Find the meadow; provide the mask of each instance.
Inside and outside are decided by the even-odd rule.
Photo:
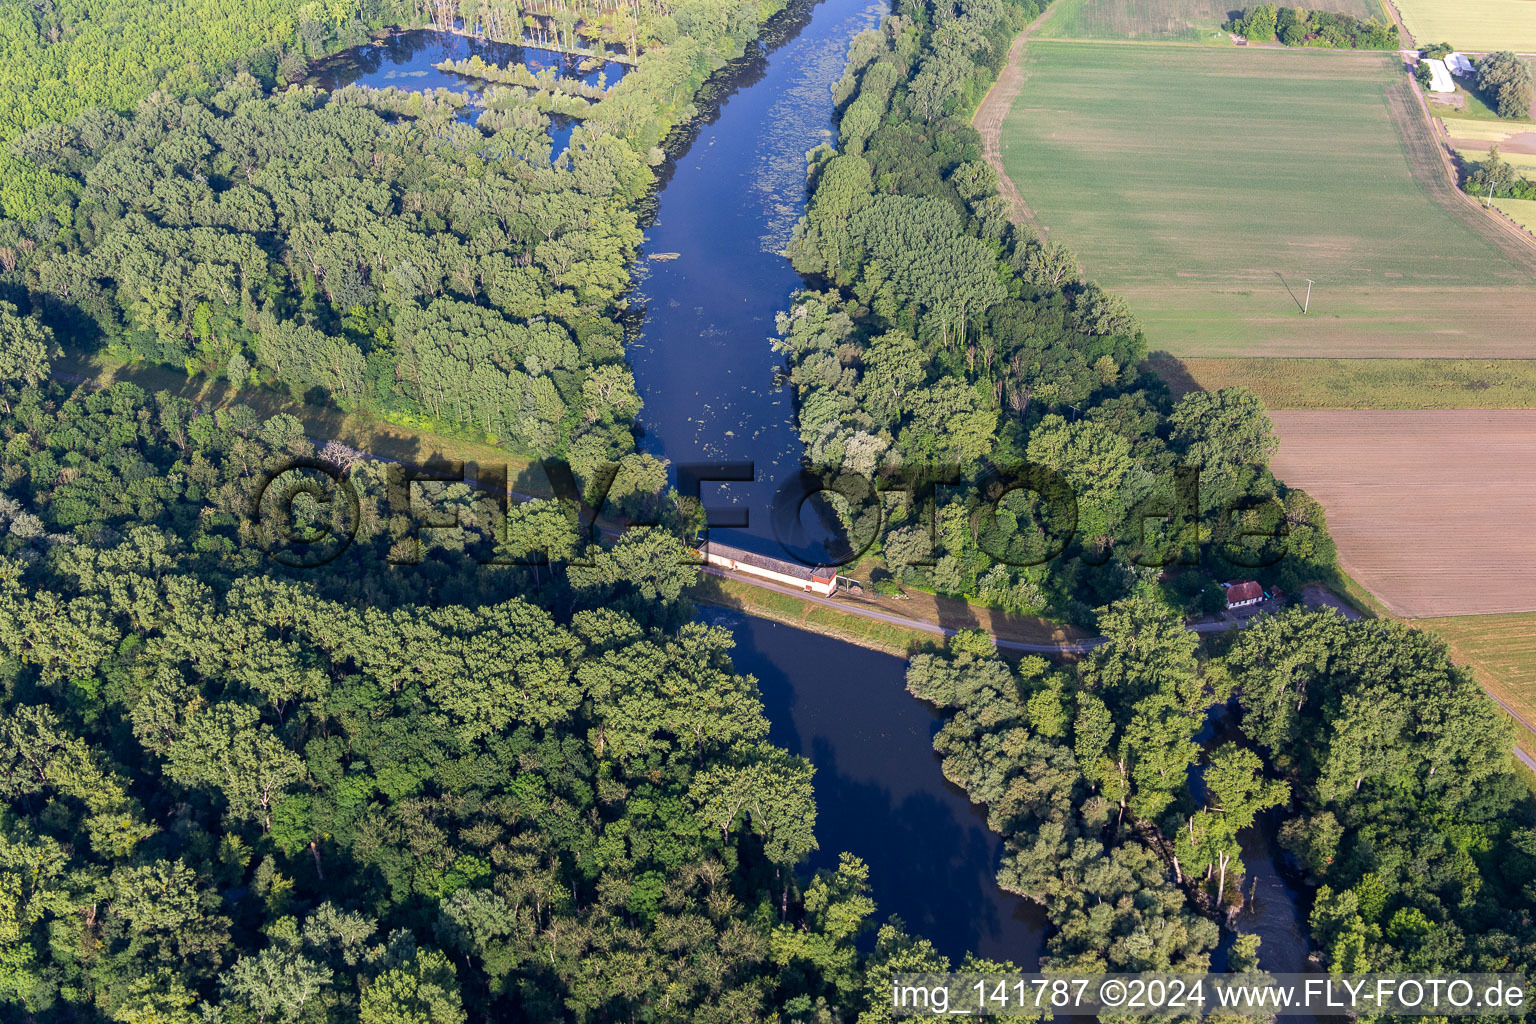
[[[1441,120],[1450,139],[1505,146],[1514,145],[1529,145],[1536,141],[1536,126],[1529,121],[1513,120],[1499,120],[1465,117],[1442,117]]]
[[[1056,0],[1050,18],[1036,31],[1036,38],[1113,40],[1163,40],[1210,43],[1231,46],[1230,38],[1220,28],[1234,13],[1247,5],[1226,0]],[[1374,17],[1385,20],[1385,12],[1375,0],[1324,0],[1318,4],[1308,4],[1310,9],[1350,14],[1363,18]]]
[[[1499,357],[1528,355],[1530,318],[1536,315],[1536,253],[1455,194],[1395,56],[1376,53],[1036,41],[1023,50],[1024,86],[1001,132],[1002,159],[1038,226],[1080,253],[1087,276],[1125,295],[1145,325],[1151,346],[1181,356]],[[1315,281],[1308,316],[1302,314],[1308,278]]]
[[[1424,44],[1445,41],[1461,49],[1482,52],[1508,49],[1523,53],[1536,52],[1536,5],[1526,0],[1477,0],[1476,4],[1462,0],[1394,0],[1405,26],[1417,42]]]
[[[1528,231],[1536,232],[1536,200],[1502,199],[1493,199],[1494,206]]]
[[[1536,154],[1532,154],[1507,151],[1501,148],[1501,158],[1526,177],[1536,176]],[[1463,148],[1457,148],[1456,153],[1465,165],[1477,164],[1488,158],[1488,149],[1470,145]]]

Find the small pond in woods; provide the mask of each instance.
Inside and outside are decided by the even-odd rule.
[[[473,125],[483,109],[477,99],[492,82],[439,69],[436,65],[446,61],[460,61],[475,56],[500,67],[524,63],[534,74],[553,67],[560,77],[595,86],[612,86],[630,69],[625,64],[574,55],[548,49],[494,42],[461,34],[428,29],[412,29],[395,32],[328,58],[317,66],[308,82],[331,92],[351,84],[376,89],[395,88],[408,91],[449,90],[467,95],[471,101],[458,115],[459,119]],[[551,115],[552,158],[565,150],[577,121],[569,116]]]

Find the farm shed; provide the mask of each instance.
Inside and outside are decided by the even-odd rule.
[[[1445,61],[1428,57],[1424,62],[1429,66],[1432,78],[1429,88],[1431,92],[1442,93],[1453,93],[1456,88]]]
[[[1471,77],[1474,73],[1474,67],[1471,61],[1465,54],[1458,52],[1451,52],[1445,56],[1444,61],[1450,73],[1456,77]]]

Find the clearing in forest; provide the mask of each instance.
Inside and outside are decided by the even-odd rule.
[[[1536,611],[1536,421],[1536,410],[1461,411],[1280,411],[1271,413],[1282,443],[1271,467],[1280,479],[1305,490],[1324,505],[1342,568],[1394,614],[1411,618]]]
[[[1001,131],[1002,160],[1037,223],[1081,255],[1087,276],[1124,295],[1146,326],[1151,348],[1192,356],[1528,357],[1529,325],[1536,314],[1536,250],[1455,193],[1396,55],[1360,52],[1033,41],[1022,50],[1024,85]],[[1308,277],[1315,281],[1309,315],[1303,316]]]
[[[1394,0],[1405,26],[1420,45],[1445,41],[1463,50],[1478,52],[1509,50],[1524,53],[1536,52],[1536,5],[1527,0]]]

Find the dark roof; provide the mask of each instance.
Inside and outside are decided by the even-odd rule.
[[[799,563],[763,555],[708,540],[704,546],[706,554],[805,580],[826,580],[835,577],[835,569],[821,566],[812,567]]]
[[[1246,601],[1263,599],[1263,590],[1261,585],[1254,581],[1239,581],[1226,585],[1226,595],[1228,604]]]

